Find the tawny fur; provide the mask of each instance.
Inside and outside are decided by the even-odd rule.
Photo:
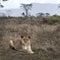
[[[32,54],[33,53],[34,53],[31,48],[31,44],[30,37],[28,36],[21,36],[21,39],[19,40],[10,40],[10,46],[17,50],[21,50],[20,49],[27,51],[27,52]]]

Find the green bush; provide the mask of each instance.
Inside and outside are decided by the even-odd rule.
[[[52,18],[49,20],[49,24],[53,24],[60,23],[60,22],[59,18]]]
[[[40,23],[45,24],[53,24],[60,23],[60,16],[52,16],[48,17],[43,17],[41,22],[40,20]]]

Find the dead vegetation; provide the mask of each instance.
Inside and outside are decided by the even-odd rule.
[[[24,18],[3,18],[5,19],[0,19],[0,60],[21,60],[19,59],[24,60],[60,60],[60,24],[51,25],[47,24],[40,24],[33,19],[34,20],[26,19],[24,21]],[[31,55],[28,54],[20,51],[16,51],[9,48],[9,40],[14,39],[12,40],[17,39],[19,39],[22,34],[24,35],[25,34],[29,34],[31,36],[32,48],[35,53]]]

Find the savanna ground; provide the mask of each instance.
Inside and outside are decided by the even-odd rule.
[[[36,18],[0,18],[0,60],[60,60],[60,22],[58,23],[54,23],[59,21],[54,21],[54,18],[53,21],[49,20],[49,22],[47,17],[47,19],[43,18],[43,20],[39,18],[38,19]],[[19,39],[22,34],[27,34],[31,36],[32,48],[32,50],[36,53],[32,54],[25,53],[21,51],[17,51],[13,50],[10,48],[9,47],[9,40],[12,39]]]

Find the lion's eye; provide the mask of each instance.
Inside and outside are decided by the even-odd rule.
[[[20,37],[23,38],[23,36]]]
[[[32,37],[28,36],[29,39]]]

